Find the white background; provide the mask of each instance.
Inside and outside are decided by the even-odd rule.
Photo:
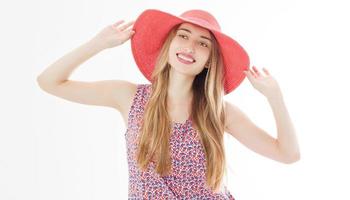
[[[287,107],[296,129],[301,151],[301,160],[289,165],[278,162],[256,154],[228,135],[225,140],[229,172],[226,185],[237,200],[350,199],[349,188],[350,183],[349,140],[349,67],[350,33],[349,28],[350,8],[346,1],[275,0],[263,1],[242,0],[238,1],[126,1],[70,1],[66,0],[54,1],[35,0],[1,2],[0,73],[0,200],[58,200],[127,199],[128,185],[128,173],[124,135],[126,129],[120,114],[111,108],[78,104],[50,95],[39,88],[35,78],[47,67],[62,56],[90,39],[104,27],[121,19],[128,21],[135,19],[144,9],[151,8],[159,9],[178,15],[189,9],[202,9],[210,11],[218,20],[224,32],[237,40],[249,53],[252,64],[259,68],[266,67],[277,80],[281,87]],[[129,40],[124,45],[103,51],[80,66],[69,79],[89,81],[111,79],[123,79],[138,83],[149,83],[138,70],[132,56]],[[273,136],[277,136],[275,121],[267,100],[245,79],[239,87],[224,98],[239,107],[259,126]]]

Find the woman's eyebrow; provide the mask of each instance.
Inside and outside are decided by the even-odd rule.
[[[187,29],[183,28],[178,28],[180,29],[176,29],[178,30],[176,31],[181,30],[191,33],[191,31]],[[205,36],[201,35],[200,37],[208,40],[211,42],[213,41],[209,38]]]

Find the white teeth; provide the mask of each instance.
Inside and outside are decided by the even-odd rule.
[[[179,56],[180,58],[190,62],[194,62],[194,60],[190,58],[184,56],[180,54],[178,54],[178,58]]]

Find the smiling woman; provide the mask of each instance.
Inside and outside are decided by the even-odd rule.
[[[129,198],[136,199],[235,199],[222,182],[226,169],[226,161],[224,143],[224,135],[225,131],[252,150],[269,158],[286,163],[292,163],[299,159],[297,141],[277,83],[265,69],[266,77],[255,68],[249,72],[249,56],[237,41],[221,32],[220,26],[213,15],[203,10],[188,10],[178,17],[158,10],[146,10],[134,21],[122,25],[123,21],[119,21],[105,28],[90,41],[64,56],[46,69],[38,78],[39,86],[48,93],[79,103],[112,107],[121,113],[128,129],[125,134],[129,174]],[[148,84],[136,84],[128,81],[110,80],[87,82],[68,80],[69,76],[77,66],[102,50],[121,45],[130,38],[133,56],[140,71],[152,83]],[[246,76],[255,88],[268,98],[274,112],[278,126],[278,139],[273,138],[263,130],[253,124],[245,114],[232,104],[224,101],[223,97],[239,86]],[[134,23],[133,29],[128,28]]]
[[[204,67],[208,69],[208,64],[209,58],[211,51],[210,38],[212,37],[209,31],[205,29],[198,26],[193,25],[189,23],[182,23],[176,31],[176,37],[173,38],[169,48],[169,65],[176,70],[173,72],[178,72],[183,73],[186,75],[192,75],[194,79],[194,77],[203,70]],[[209,40],[205,39],[203,38],[208,38]]]
[[[140,125],[140,133],[130,133],[128,141],[134,141],[133,136],[138,135],[137,145],[133,148],[138,150],[129,154],[136,157],[136,163],[132,162],[132,168],[140,169],[141,174],[148,172],[150,162],[153,163],[151,168],[154,173],[159,174],[166,182],[166,187],[170,187],[170,191],[179,191],[174,193],[178,198],[199,198],[224,199],[233,197],[222,184],[222,179],[225,172],[225,156],[223,144],[223,138],[225,127],[225,113],[223,95],[227,94],[240,84],[244,77],[243,70],[248,67],[249,60],[245,51],[236,41],[223,35],[217,22],[210,13],[200,10],[193,10],[183,13],[179,18],[157,10],[147,10],[139,16],[134,26],[136,32],[131,41],[134,58],[141,71],[152,84],[140,87],[145,104],[136,107],[142,107],[142,112],[138,114],[142,120],[134,123]],[[189,130],[185,133],[191,136],[183,145],[178,139],[174,138],[181,129]],[[187,151],[185,146],[198,143],[202,146],[202,150],[194,149]],[[152,18],[163,19],[153,24]],[[191,171],[196,171],[198,175],[186,174]],[[198,180],[190,185],[186,180]],[[176,177],[184,177],[176,181],[171,181]],[[148,42],[147,38],[152,36],[153,40]],[[135,187],[135,183],[131,183],[131,188]],[[156,29],[163,31],[151,32]],[[137,195],[131,190],[131,194]],[[186,193],[193,195],[188,197]],[[179,149],[179,145],[184,147]]]

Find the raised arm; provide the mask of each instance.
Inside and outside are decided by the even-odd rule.
[[[257,153],[283,163],[292,163],[298,161],[300,157],[299,145],[294,127],[286,106],[284,102],[282,92],[276,80],[265,67],[264,69],[265,75],[263,75],[254,65],[253,70],[250,69],[244,72],[247,74],[248,80],[252,83],[253,87],[265,96],[270,104],[275,118],[277,130],[277,138],[272,137],[267,132],[256,125],[251,121],[245,113],[232,104],[226,102],[228,124],[226,126],[226,131],[246,146]]]
[[[41,89],[51,94],[65,99],[71,101],[84,104],[106,106],[114,108],[120,111],[124,111],[123,109],[128,107],[136,89],[136,84],[122,80],[107,80],[90,82],[69,80],[70,76],[75,69],[87,60],[105,49],[115,47],[121,45],[131,37],[133,33],[132,28],[128,29],[134,22],[132,21],[122,25],[123,21],[122,20],[106,27],[90,40],[65,55],[50,65],[37,77],[37,81]]]

